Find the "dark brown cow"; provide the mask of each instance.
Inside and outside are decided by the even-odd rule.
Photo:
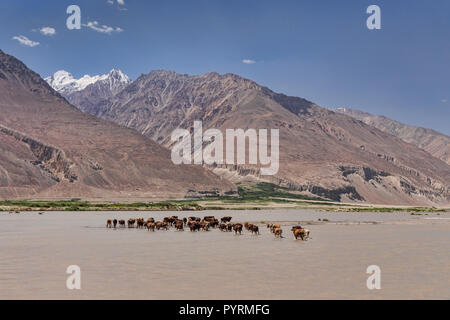
[[[236,235],[239,231],[239,234],[242,234],[243,225],[239,223],[233,225],[233,229]]]
[[[175,225],[176,230],[183,231],[184,231],[184,225],[183,221],[180,221],[178,220]]]
[[[134,219],[129,219],[128,222],[128,228],[134,228],[134,225],[136,220]]]
[[[119,220],[119,226],[125,228],[125,220],[121,219],[123,220]]]
[[[210,223],[210,227],[215,228],[219,225],[219,221],[218,219],[214,219],[214,220],[208,222]]]
[[[220,220],[221,222],[226,223],[230,222],[232,219],[232,217],[230,216],[224,216],[226,217],[222,217]]]
[[[111,228],[112,226],[112,220],[108,219],[106,225],[107,228]]]
[[[163,223],[164,222],[168,224],[173,224],[175,222],[176,218],[172,217],[166,217],[163,219]]]
[[[199,222],[195,221],[192,221],[188,222],[188,224],[189,227],[191,232],[199,231],[201,227],[201,224]]]
[[[252,234],[259,234],[259,227],[255,225],[251,224],[248,227]]]

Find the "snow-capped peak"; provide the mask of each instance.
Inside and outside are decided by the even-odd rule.
[[[116,69],[112,69],[108,74],[109,77],[117,79],[119,82],[128,83],[130,82],[130,78],[126,75],[120,70]]]
[[[44,79],[51,86],[57,91],[63,94],[70,94],[74,92],[83,90],[90,85],[95,83],[101,81],[107,85],[113,91],[118,85],[123,86],[131,82],[130,78],[121,71],[116,69],[112,69],[108,74],[91,76],[87,74],[80,78],[76,79],[68,72],[64,70],[57,71],[53,76],[50,76]]]

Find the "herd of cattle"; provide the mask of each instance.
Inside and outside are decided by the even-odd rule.
[[[177,215],[163,218],[163,221],[157,221],[153,218],[149,218],[146,220],[142,218],[124,220],[108,219],[106,225],[107,228],[126,228],[124,227],[142,229],[147,228],[148,231],[163,230],[167,230],[172,227],[179,231],[184,231],[186,226],[191,232],[200,231],[208,231],[212,228],[217,228],[221,231],[226,232],[234,232],[236,234],[242,234],[243,229],[244,229],[256,235],[260,234],[258,226],[247,222],[243,223],[231,223],[232,217],[228,216],[220,218],[220,221],[213,216],[206,216],[202,218],[198,217],[192,217],[179,219]],[[298,225],[291,228],[295,239],[308,240],[310,231]],[[273,233],[276,238],[282,238],[283,231],[279,224],[267,224],[267,228]]]

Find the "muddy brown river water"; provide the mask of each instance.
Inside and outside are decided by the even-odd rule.
[[[450,299],[450,213],[413,216],[408,213],[339,213],[304,210],[171,212],[45,212],[42,216],[35,212],[26,212],[18,214],[0,213],[0,299],[382,299]],[[261,235],[257,236],[245,232],[241,236],[215,230],[204,232],[151,231],[132,229],[106,229],[105,224],[107,218],[154,217],[159,220],[168,215],[189,216],[233,216],[233,221],[260,223]],[[78,265],[81,269],[81,290],[67,290],[66,285],[68,265]],[[381,290],[369,290],[366,285],[368,265],[378,265],[381,269]],[[298,222],[307,226],[313,238],[308,241],[295,241],[289,226]],[[281,222],[285,238],[277,240],[261,223],[271,221]],[[330,220],[325,223],[317,223],[319,218]]]

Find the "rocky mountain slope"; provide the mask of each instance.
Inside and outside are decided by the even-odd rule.
[[[44,79],[51,87],[57,91],[72,104],[77,106],[82,109],[92,107],[104,99],[110,98],[123,89],[131,82],[130,78],[121,71],[120,70],[112,69],[108,74],[92,76],[86,75],[79,79],[75,79],[71,74],[63,70],[58,71],[53,75]]]
[[[334,109],[337,112],[348,115],[367,124],[375,127],[383,131],[398,137],[407,142],[413,144],[426,151],[450,165],[450,137],[434,130],[415,126],[407,125],[383,116],[374,115],[358,110],[343,107]]]
[[[450,199],[449,191],[450,167],[446,163],[431,156],[426,152],[393,136],[350,117],[322,108],[307,100],[276,93],[251,81],[232,74],[221,75],[212,73],[196,76],[183,75],[168,71],[154,71],[140,77],[114,96],[90,107],[78,106],[83,111],[135,129],[165,146],[172,147],[171,132],[178,127],[192,130],[194,120],[203,120],[203,129],[216,128],[221,130],[239,128],[267,129],[280,128],[280,169],[276,176],[262,176],[260,171],[261,165],[215,165],[211,170],[233,181],[260,180],[274,182],[292,189],[342,201],[361,201],[383,204],[400,204],[419,205],[448,204]]]
[[[202,167],[190,165],[172,165],[169,151],[158,144],[135,131],[81,112],[71,105],[42,79],[17,59],[0,51],[0,199],[25,198],[70,198],[77,197],[110,199],[152,197],[166,198],[171,197],[181,198],[192,190],[206,192],[223,192],[235,188],[232,184],[218,177]]]

